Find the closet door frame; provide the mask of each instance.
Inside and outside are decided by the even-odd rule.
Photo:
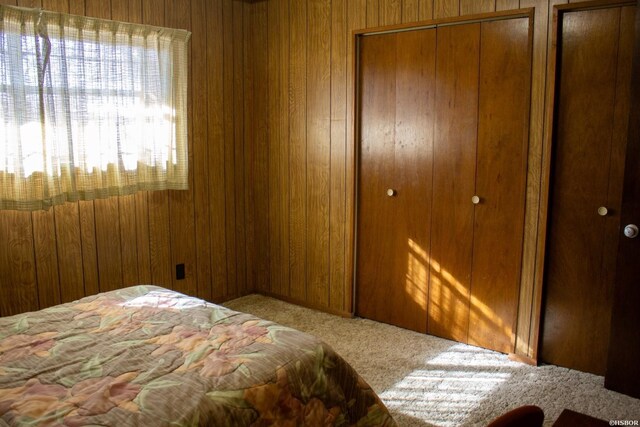
[[[402,24],[358,30],[353,31],[351,43],[353,54],[351,68],[351,103],[349,107],[352,119],[348,125],[352,126],[350,132],[353,137],[353,145],[352,164],[348,166],[354,171],[352,179],[346,184],[351,186],[351,197],[353,201],[348,208],[348,216],[349,232],[347,238],[347,262],[346,275],[350,278],[352,286],[346,296],[347,300],[347,307],[351,313],[355,313],[357,287],[356,278],[357,253],[358,193],[358,188],[360,168],[360,107],[359,102],[360,96],[359,89],[360,85],[359,78],[360,73],[358,61],[360,54],[360,40],[364,37],[381,34],[426,29],[431,29],[446,26],[457,25],[518,18],[525,18],[529,19],[530,37],[530,46],[532,46],[535,8],[525,8],[513,10],[470,15],[439,19],[410,24]],[[532,312],[540,314],[540,301],[532,306],[524,307],[521,298],[517,308],[516,328],[520,325],[520,317],[525,316],[528,320]],[[527,354],[521,355],[511,354],[515,357],[530,363],[534,363]],[[514,334],[518,340],[519,331],[517,329]],[[525,213],[527,208],[525,199]]]

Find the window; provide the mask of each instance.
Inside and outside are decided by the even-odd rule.
[[[36,210],[67,201],[85,200],[127,194],[140,190],[186,189],[188,172],[187,133],[187,61],[189,32],[28,9],[0,6],[0,209]]]

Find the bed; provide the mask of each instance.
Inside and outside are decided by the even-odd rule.
[[[156,286],[137,286],[100,294],[35,312],[0,318],[0,425],[34,425],[185,426],[200,425],[223,426],[324,426],[328,425],[395,426],[394,421],[378,397],[353,369],[328,346],[313,336],[264,320]]]

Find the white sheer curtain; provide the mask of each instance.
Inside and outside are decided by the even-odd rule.
[[[187,93],[189,32],[28,9],[0,6],[0,209],[38,210],[67,201],[85,200],[132,193],[139,190],[186,189],[188,172]]]

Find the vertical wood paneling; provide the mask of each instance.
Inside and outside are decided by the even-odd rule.
[[[329,300],[329,235],[331,139],[331,38],[326,36],[331,33],[331,3],[327,0],[308,0],[309,24],[308,28],[307,101],[307,183],[306,188],[307,204],[307,294],[310,300],[327,307]]]
[[[460,7],[459,0],[434,0],[433,11],[433,17],[434,19],[451,17],[460,15]]]
[[[433,12],[434,0],[419,0],[419,18],[421,21],[425,20],[429,20],[433,19]]]
[[[459,4],[460,10],[460,15],[466,15],[471,14],[492,12],[495,11],[496,0],[460,0]]]
[[[207,123],[208,143],[209,202],[210,216],[209,220],[211,243],[212,298],[217,299],[227,294],[227,284],[231,279],[231,272],[235,281],[235,269],[227,271],[227,266],[235,261],[235,253],[228,250],[228,242],[234,242],[234,234],[228,234],[226,217],[230,209],[231,202],[226,196],[226,176],[233,176],[233,161],[228,161],[226,155],[226,140],[225,136],[227,119],[227,104],[231,104],[231,99],[228,95],[227,78],[228,73],[227,68],[229,61],[224,61],[228,46],[231,42],[228,38],[227,31],[229,20],[225,19],[222,11],[228,9],[227,2],[212,2],[206,1],[207,51],[207,99],[208,119]]]
[[[244,217],[238,218],[245,228],[245,262],[247,286],[255,289],[257,248],[260,242],[255,234],[257,230],[256,224],[255,205],[258,200],[268,201],[268,191],[256,200],[254,193],[256,187],[264,186],[264,182],[260,182],[259,172],[260,167],[255,161],[259,143],[257,136],[260,121],[265,119],[256,111],[257,105],[257,92],[261,86],[261,82],[256,79],[255,67],[258,62],[258,57],[265,53],[257,51],[258,44],[257,35],[259,24],[254,21],[256,7],[251,7],[247,3],[242,3],[242,19],[244,42],[242,46],[243,82],[243,116],[252,118],[243,122],[243,129],[245,142],[243,150],[243,184],[252,182],[252,185],[247,185],[244,192],[240,193],[245,206]]]
[[[13,211],[0,211],[0,234],[2,238],[2,244],[0,244],[0,291],[1,295],[0,302],[0,315],[5,316],[27,311],[39,309],[38,292],[38,287],[36,283],[36,267],[33,248],[34,244],[33,239],[32,219],[30,213]]]
[[[380,0],[379,9],[379,25],[389,25],[398,24],[402,22],[403,8],[403,0]]]
[[[97,258],[97,249],[95,229],[95,218],[94,205],[93,201],[79,201],[80,225],[80,230],[82,246],[82,261],[84,276],[84,289],[86,295],[91,295],[99,292],[99,280]]]
[[[345,245],[345,223],[346,187],[345,176],[347,113],[346,107],[348,66],[350,62],[347,55],[347,47],[349,40],[348,26],[347,1],[343,0],[333,0],[331,7],[331,114],[330,155],[329,248],[329,306],[336,310],[343,310],[344,304]]]
[[[289,105],[290,99],[289,95],[290,81],[290,28],[289,23],[290,13],[289,0],[277,0],[280,7],[279,17],[280,21],[280,45],[281,49],[278,63],[280,68],[280,107],[278,111],[286,113],[278,116],[281,131],[280,146],[277,154],[280,166],[279,188],[270,190],[270,195],[280,195],[279,215],[270,217],[272,221],[281,221],[280,236],[270,236],[271,241],[280,238],[280,253],[281,271],[279,275],[281,281],[274,287],[272,282],[271,289],[275,291],[279,285],[281,295],[290,295],[290,212],[290,166],[289,161],[290,151],[290,124]]]
[[[518,0],[496,0],[496,11],[511,10],[517,9],[520,7],[519,3],[521,2]]]
[[[248,145],[253,147],[253,150],[248,150],[252,156],[245,167],[245,174],[252,178],[245,180],[245,194],[258,194],[262,195],[252,200],[247,200],[247,205],[252,202],[251,211],[253,222],[252,239],[247,239],[247,252],[250,247],[254,248],[252,264],[252,280],[248,278],[243,294],[253,290],[268,291],[269,275],[269,201],[271,197],[269,183],[270,170],[269,165],[268,122],[268,80],[265,76],[264,70],[268,69],[268,45],[267,2],[260,2],[250,7],[250,19],[249,23],[251,31],[247,30],[252,36],[252,44],[245,43],[245,61],[252,64],[254,119],[245,121],[245,126],[250,126],[254,128],[253,141],[244,136]],[[245,117],[251,117],[246,110]]]
[[[236,221],[235,167],[236,163],[235,156],[234,131],[234,63],[233,4],[233,0],[224,0],[222,8],[224,27],[224,50],[222,59],[223,67],[223,93],[224,99],[223,103],[224,115],[224,152],[224,162],[221,166],[225,172],[224,176],[226,205],[225,219],[226,249],[227,256],[226,261],[226,279],[223,283],[223,294],[230,294],[234,293],[237,273],[236,260],[238,256],[236,249]]]
[[[269,252],[270,256],[269,275],[269,291],[278,293],[282,293],[282,287],[283,277],[286,271],[288,278],[288,271],[284,267],[282,256],[283,241],[282,236],[283,221],[278,217],[281,213],[281,207],[283,196],[280,190],[280,179],[287,162],[282,162],[279,155],[282,146],[287,145],[283,138],[278,109],[281,105],[281,100],[284,95],[281,76],[279,71],[283,46],[281,39],[284,27],[281,22],[288,24],[288,20],[281,21],[281,5],[277,1],[268,2],[267,19],[267,32],[268,54],[267,72],[268,86],[268,121],[271,125],[268,134],[269,151],[268,155],[269,169]]]
[[[207,64],[208,48],[206,4],[204,0],[191,0],[191,28],[192,32],[191,45],[192,53],[190,82],[192,98],[192,122],[194,185],[196,259],[197,295],[207,300],[212,300],[211,242],[210,229],[209,183],[208,176],[209,147],[207,143],[207,118],[208,114],[207,103],[208,91]]]
[[[380,25],[379,20],[379,4],[380,0],[367,0],[366,7],[366,27],[376,27]]]
[[[402,23],[407,23],[414,22],[419,20],[419,0],[403,0],[402,5],[401,11],[402,15]]]
[[[290,296],[301,301],[306,301],[307,237],[307,199],[306,195],[307,181],[307,93],[307,1],[290,0],[290,47],[290,98],[290,170]]]
[[[229,295],[239,295],[244,291],[246,282],[246,260],[246,230],[245,217],[246,209],[244,168],[245,164],[244,118],[244,97],[245,97],[243,72],[244,68],[244,59],[243,50],[244,36],[243,13],[243,2],[239,0],[234,0],[232,16],[234,49],[233,62],[233,85],[234,91],[233,114],[233,146],[235,153],[235,185],[234,190],[236,194],[235,201],[235,234],[237,255],[236,268],[236,283],[230,283]]]
[[[188,294],[195,295],[197,290],[195,232],[194,204],[193,202],[194,168],[189,166],[189,173],[188,177],[189,189],[185,191],[169,191],[170,206],[171,262],[173,289]],[[191,29],[189,0],[165,0],[165,26],[175,28]],[[185,279],[178,280],[175,275],[175,268],[176,264],[185,264]],[[192,134],[192,111],[191,103],[187,103],[187,128],[190,135]],[[189,164],[193,166],[193,139],[189,137]],[[191,99],[192,93],[189,85],[187,99]],[[191,55],[189,55],[189,64],[191,67]]]
[[[31,214],[32,220],[37,278],[38,284],[39,302],[42,307],[48,307],[57,304],[61,302],[59,281],[58,256],[56,242],[54,210],[50,209],[51,210],[34,212]]]

